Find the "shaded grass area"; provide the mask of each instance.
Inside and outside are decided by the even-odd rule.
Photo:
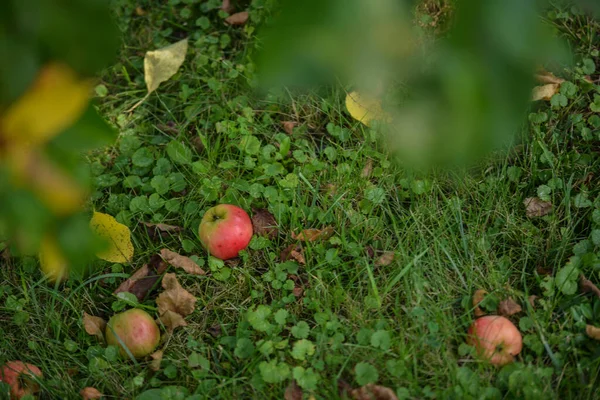
[[[492,155],[473,170],[423,173],[406,170],[392,160],[375,133],[349,117],[343,108],[344,88],[320,88],[312,92],[273,91],[259,95],[250,90],[256,78],[252,56],[255,50],[251,29],[269,17],[269,8],[261,2],[250,3],[251,23],[241,28],[226,27],[219,19],[219,2],[209,1],[197,6],[115,1],[114,9],[126,39],[118,62],[101,77],[108,94],[98,99],[99,109],[121,133],[117,146],[89,156],[97,187],[90,206],[115,216],[132,230],[136,254],[131,266],[96,262],[89,277],[54,288],[43,283],[35,260],[11,261],[1,272],[0,341],[3,359],[22,359],[39,366],[45,374],[42,398],[76,398],[81,387],[92,386],[117,398],[130,398],[152,388],[162,388],[164,398],[176,398],[176,387],[184,387],[199,398],[281,398],[292,376],[315,398],[337,398],[340,378],[357,387],[373,381],[392,388],[402,398],[596,398],[600,349],[582,333],[582,321],[599,324],[599,301],[583,296],[564,296],[548,280],[574,253],[583,255],[595,252],[595,243],[582,244],[594,226],[590,218],[596,203],[582,207],[581,193],[594,200],[589,174],[597,171],[596,136],[587,141],[571,123],[574,113],[588,121],[588,95],[581,92],[569,98],[568,107],[535,106],[514,153]],[[188,325],[167,338],[160,371],[151,371],[148,359],[134,364],[120,360],[114,348],[105,348],[81,328],[82,311],[109,319],[116,298],[111,293],[124,278],[164,247],[193,256],[214,274],[204,277],[177,274],[182,285],[199,299],[195,311],[188,319]],[[476,289],[484,289],[501,299],[511,296],[523,304],[524,312],[513,318],[525,336],[525,348],[515,365],[500,371],[473,358],[463,339],[473,319],[471,297]],[[272,240],[255,238],[236,266],[213,264],[199,245],[197,229],[202,213],[219,201],[270,211],[279,223],[279,236]],[[191,48],[183,68],[132,114],[123,113],[144,95],[143,53],[189,35]],[[597,60],[597,22],[569,13],[547,17],[572,40],[576,54]],[[292,232],[334,226],[333,238],[304,244],[305,265],[280,261],[280,253],[293,242]],[[526,218],[523,199],[540,194],[540,185],[548,186],[555,212],[540,219]],[[184,233],[151,239],[139,221],[164,222],[184,227]],[[181,162],[167,149],[175,141],[190,151],[190,162]],[[424,24],[439,20],[446,1],[418,8],[432,13]],[[377,265],[376,259],[386,251],[396,252],[390,265]],[[281,121],[294,121],[297,125],[291,135],[284,132]],[[592,261],[584,271],[597,279],[597,269]],[[533,307],[527,306],[529,295],[539,296]],[[155,304],[152,296],[144,303],[151,312]]]

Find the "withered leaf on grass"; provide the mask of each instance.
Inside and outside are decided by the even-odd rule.
[[[169,250],[167,249],[162,249],[160,253],[163,259],[171,265],[177,268],[181,268],[186,272],[190,274],[197,275],[204,275],[207,273],[201,268],[190,258]]]
[[[303,395],[303,391],[302,390],[297,384],[295,380],[293,379],[289,384],[286,389],[284,395],[284,399],[287,400],[302,400]]]
[[[485,297],[488,293],[487,291],[480,289],[479,289],[475,291],[475,292],[472,299],[472,304],[474,308],[474,313],[475,317],[480,317],[486,314],[479,306],[479,304],[483,301]]]
[[[598,340],[600,341],[600,328],[596,327],[592,325],[586,325],[586,332],[587,336],[593,339]]]
[[[180,327],[184,327],[188,325],[187,323],[181,315],[171,310],[167,310],[159,317],[159,321],[166,327],[168,332],[172,332],[175,328]]]
[[[557,77],[552,73],[548,71],[544,70],[540,70],[535,74],[535,78],[538,82],[546,84],[560,84],[564,82],[564,79]]]
[[[266,209],[253,209],[252,221],[253,229],[254,233],[261,236],[265,236],[271,239],[275,238],[278,234],[278,230],[277,223],[273,215]]]
[[[167,264],[163,261],[159,255],[153,255],[148,264],[145,264],[119,286],[113,293],[128,292],[134,294],[140,302],[143,300],[167,268]]]
[[[548,214],[552,211],[552,203],[550,202],[544,201],[536,197],[530,197],[525,199],[523,203],[526,208],[526,216],[530,218],[535,217],[541,217]]]
[[[532,101],[546,100],[548,101],[559,91],[560,85],[555,83],[550,83],[552,84],[548,84],[541,86],[537,86],[532,89]]]
[[[247,21],[249,17],[249,13],[246,11],[242,11],[244,12],[239,12],[231,15],[225,19],[225,22],[231,25],[244,25]]]
[[[307,264],[303,253],[303,249],[301,244],[292,244],[281,252],[280,257],[281,261],[284,262],[292,259],[296,260],[299,264],[303,265]]]
[[[292,238],[296,240],[311,242],[318,240],[326,240],[330,238],[334,233],[334,228],[330,226],[323,229],[306,229],[302,231],[297,235],[292,231]]]
[[[373,168],[373,161],[370,159],[368,159],[361,173],[361,177],[364,178],[368,178],[371,176]]]
[[[538,296],[534,295],[530,295],[528,298],[528,301],[531,306],[531,307],[535,307],[535,301],[537,300]]]
[[[156,300],[158,306],[159,314],[162,315],[168,310],[172,311],[182,316],[186,316],[192,313],[195,307],[196,298],[182,287],[177,280],[176,275],[172,273],[166,273],[162,282],[162,286],[165,290],[161,293]]]
[[[97,336],[100,340],[104,340],[104,332],[106,325],[106,321],[99,317],[92,316],[84,312],[83,317],[83,323],[85,331],[90,335]]]
[[[143,222],[149,235],[151,239],[155,239],[159,236],[163,237],[167,237],[171,233],[177,233],[183,231],[183,227],[171,225],[160,223],[156,224],[145,222]]]
[[[522,311],[522,307],[511,298],[509,297],[499,303],[497,311],[500,315],[507,317],[511,316],[518,313]]]
[[[283,121],[282,124],[284,130],[288,135],[292,135],[293,133],[293,129],[297,124],[296,122],[292,121]]]
[[[223,0],[220,9],[228,13],[232,10],[233,7],[232,6],[230,0]]]
[[[351,397],[355,400],[398,400],[397,396],[392,389],[383,386],[371,384],[368,384],[363,387],[351,390],[350,393]]]
[[[600,289],[593,283],[582,275],[580,279],[580,283],[582,291],[585,292],[589,292],[593,293],[600,298]]]
[[[80,391],[80,395],[81,395],[83,400],[86,400],[101,399],[103,395],[98,389],[91,387],[86,387]]]
[[[386,252],[375,260],[375,266],[385,266],[389,265],[393,262],[395,255],[395,253],[391,251],[386,251]]]
[[[163,356],[164,351],[162,350],[158,350],[153,353],[149,356],[153,359],[150,365],[150,369],[154,371],[156,371],[160,370],[160,367]]]

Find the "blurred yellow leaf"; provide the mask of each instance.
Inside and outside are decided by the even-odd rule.
[[[534,87],[532,91],[532,101],[546,100],[550,100],[554,94],[558,93],[561,84],[554,83],[548,84]]]
[[[41,241],[39,255],[41,270],[48,280],[49,282],[53,283],[57,281],[61,282],[68,277],[68,262],[64,257],[53,235],[46,235]]]
[[[6,162],[11,169],[13,182],[16,186],[25,187],[29,189],[49,207],[54,212],[59,215],[65,215],[81,208],[87,194],[86,190],[78,185],[78,183],[58,167],[53,164],[38,151],[26,148],[20,149],[12,148],[7,154]]]
[[[370,126],[371,121],[376,120],[380,120],[385,121],[389,119],[389,117],[382,108],[380,100],[366,95],[362,95],[355,91],[354,92],[348,93],[345,100],[345,104],[348,111],[351,116],[358,121],[361,122],[367,126]]]
[[[109,247],[105,250],[96,254],[96,256],[104,260],[117,263],[121,263],[130,261],[134,253],[134,248],[131,239],[131,234],[128,227],[116,221],[114,217],[104,213],[94,212],[93,216],[90,222],[91,229],[100,237],[108,242]]]
[[[182,64],[186,55],[188,47],[188,40],[187,38],[180,41],[160,49],[146,52],[144,60],[144,65],[145,81],[147,86],[148,94],[157,89],[160,84],[173,76]]]
[[[51,63],[42,68],[36,80],[20,99],[7,109],[0,122],[0,134],[5,142],[24,145],[38,145],[57,135],[77,120],[85,109],[89,101],[92,85],[91,81],[79,79],[71,68],[63,64]]]

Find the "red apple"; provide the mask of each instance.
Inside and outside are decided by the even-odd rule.
[[[109,345],[115,345],[120,347],[121,356],[128,357],[127,353],[117,338],[118,337],[129,350],[135,358],[140,358],[152,353],[157,346],[160,340],[160,330],[152,317],[147,313],[140,309],[131,309],[113,316],[108,321],[105,333],[106,340]]]
[[[211,255],[220,259],[225,260],[237,257],[240,251],[246,248],[252,237],[253,231],[251,219],[245,211],[237,206],[226,204],[222,204],[209,209],[203,216],[199,229],[199,236],[203,245]]]
[[[28,364],[21,361],[8,361],[0,370],[0,382],[4,382],[10,386],[10,399],[20,399],[27,395],[33,395],[39,391],[39,385],[30,377],[36,376],[40,378],[43,376],[39,368],[31,364]],[[24,386],[20,386],[22,382]]]
[[[520,353],[522,349],[522,335],[513,323],[505,317],[492,315],[477,318],[468,330],[467,344],[474,346],[479,356],[490,361],[494,365],[500,366],[508,364],[514,361],[514,357]]]

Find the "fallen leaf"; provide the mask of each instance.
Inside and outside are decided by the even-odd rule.
[[[229,17],[225,18],[225,22],[231,25],[242,25],[246,23],[249,17],[249,13],[246,11],[242,11],[244,12],[240,12],[230,15]]]
[[[367,246],[365,250],[366,250],[367,256],[372,259],[373,258],[375,257],[375,251],[373,247],[369,245],[370,246]]]
[[[106,325],[106,321],[99,317],[92,316],[84,312],[83,317],[83,323],[85,331],[90,335],[96,336],[99,339],[103,341],[104,339],[104,333]]]
[[[183,228],[179,226],[170,225],[161,223],[156,224],[145,222],[143,222],[143,225],[146,226],[148,234],[152,240],[159,236],[163,237],[167,237],[171,233],[175,233],[182,232]]]
[[[292,244],[285,249],[281,252],[280,257],[281,261],[284,262],[292,259],[296,260],[299,264],[303,265],[307,264],[304,257],[302,245],[298,243],[299,244]]]
[[[150,369],[154,371],[159,371],[164,351],[162,350],[158,350],[153,353],[149,355],[153,359],[150,365]]]
[[[538,82],[546,84],[560,84],[564,82],[565,80],[561,78],[556,77],[554,74],[548,71],[541,69],[535,74],[535,78]]]
[[[531,306],[531,307],[535,307],[535,301],[537,300],[538,296],[534,295],[530,295],[528,298],[528,301]]]
[[[372,174],[373,166],[373,161],[370,159],[368,159],[365,165],[365,166],[361,172],[361,177],[364,178],[370,178]]]
[[[147,88],[147,94],[140,101],[130,108],[127,112],[131,112],[136,108],[154,91],[158,88],[161,83],[166,81],[176,74],[178,70],[183,63],[188,49],[188,38],[182,40],[162,48],[152,51],[147,51],[144,58],[144,77]]]
[[[586,334],[591,338],[600,341],[600,328],[596,327],[592,325],[586,325]]]
[[[159,315],[163,315],[168,310],[172,311],[184,317],[190,314],[194,311],[196,299],[194,296],[184,289],[181,286],[177,280],[176,275],[172,273],[168,273],[163,277],[162,286],[165,290],[161,293],[156,300],[157,306],[158,304]]]
[[[90,222],[90,228],[101,238],[108,242],[108,248],[96,254],[98,258],[115,263],[124,263],[128,262],[132,259],[134,252],[134,248],[131,239],[131,233],[128,227],[117,222],[114,217],[104,213],[94,212],[93,216]]]
[[[474,308],[474,313],[475,317],[480,317],[486,314],[479,306],[479,304],[483,301],[485,297],[488,293],[487,291],[480,289],[479,289],[475,291],[475,292],[472,299],[472,304]]]
[[[265,236],[273,240],[278,234],[278,230],[277,223],[273,215],[266,209],[260,208],[262,209],[253,209],[252,221],[253,229],[254,233],[261,236]]]
[[[391,251],[387,251],[382,255],[376,259],[374,263],[375,266],[385,266],[389,265],[393,262],[395,255],[395,253]]]
[[[366,95],[362,95],[355,91],[347,94],[345,101],[346,108],[350,115],[356,120],[368,126],[373,120],[389,121],[389,117],[382,108],[380,100]]]
[[[498,314],[502,315],[503,316],[508,317],[518,313],[522,311],[522,307],[511,298],[510,297],[500,302],[497,309]]]
[[[149,263],[145,264],[120,285],[113,293],[128,292],[134,294],[140,302],[142,301],[153,287],[160,277],[168,267],[167,263],[163,261],[159,255],[153,255]]]
[[[184,327],[188,325],[184,318],[179,314],[170,310],[166,310],[159,318],[158,320],[166,327],[168,332],[173,332],[174,329],[178,327]]]
[[[208,333],[215,338],[221,336],[222,332],[222,328],[220,324],[215,324],[208,328]]]
[[[298,298],[302,297],[304,289],[301,287],[297,286],[296,285],[292,291],[292,294],[297,298]]]
[[[360,388],[351,390],[350,393],[351,397],[356,400],[398,400],[397,396],[392,389],[383,386],[371,384],[368,384]]]
[[[594,294],[600,298],[600,289],[593,283],[582,275],[581,274],[580,281],[581,289],[582,291],[587,293],[589,292]]]
[[[102,399],[103,395],[100,391],[95,388],[91,387],[86,387],[80,391],[80,395],[81,395],[83,400]]]
[[[283,121],[282,124],[284,130],[288,135],[292,135],[293,133],[293,128],[298,124],[294,121]]]
[[[284,399],[287,400],[302,400],[303,396],[303,392],[301,388],[299,387],[294,379],[292,379],[292,380],[287,387],[284,394]]]
[[[160,253],[162,258],[171,265],[177,268],[181,268],[186,272],[193,275],[206,275],[206,272],[201,268],[190,258],[169,250],[167,249],[162,249]]]
[[[71,377],[75,376],[79,373],[79,369],[76,367],[72,367],[74,368],[68,368],[66,369],[67,375]]]
[[[546,100],[550,100],[554,94],[558,93],[560,86],[561,85],[554,83],[548,84],[541,86],[537,86],[532,89],[532,101]]]
[[[552,209],[552,202],[543,201],[536,197],[531,197],[525,199],[523,203],[526,208],[526,216],[530,218],[536,217],[540,217],[546,215],[550,213]]]
[[[230,2],[230,0],[223,0],[220,9],[228,13],[231,12],[232,8],[233,8]]]
[[[93,82],[89,80],[81,80],[68,65],[59,63],[50,63],[43,67],[34,81],[24,94],[3,113],[3,117],[0,121],[0,137],[3,142],[10,142],[14,145],[34,146],[42,144],[60,133],[75,122],[83,113],[89,103]]]
[[[136,15],[141,16],[143,16],[147,14],[147,12],[141,7],[139,6],[135,8]]]
[[[296,240],[311,242],[319,240],[326,240],[330,238],[334,233],[334,228],[330,226],[323,229],[306,229],[301,232],[297,235],[292,231],[292,238]]]

